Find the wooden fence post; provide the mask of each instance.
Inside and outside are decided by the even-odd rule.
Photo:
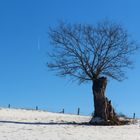
[[[62,111],[63,115],[64,113],[64,108]]]
[[[38,106],[36,106],[36,110],[38,110]]]
[[[135,112],[133,115],[133,119],[135,119]]]
[[[136,117],[135,113],[133,113],[133,125],[135,122],[135,117]]]
[[[9,103],[8,106],[9,109],[11,107]]]
[[[78,108],[77,115],[80,115],[80,108]]]

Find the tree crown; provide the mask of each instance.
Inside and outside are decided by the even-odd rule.
[[[50,28],[49,32],[49,36],[54,49],[52,53],[50,53],[51,61],[52,62],[48,62],[48,66],[51,70],[55,70],[59,76],[70,76],[77,79],[81,83],[90,80],[94,81],[95,80],[102,76],[110,77],[117,80],[123,80],[125,77],[125,69],[132,67],[132,62],[130,59],[130,55],[138,49],[137,45],[129,36],[126,30],[121,26],[111,22],[107,21],[105,22],[101,22],[94,26],[86,24],[87,25],[77,24],[72,25],[70,24],[61,23],[55,28]]]

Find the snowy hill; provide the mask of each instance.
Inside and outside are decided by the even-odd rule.
[[[43,111],[28,110],[22,109],[12,109],[0,108],[0,140],[140,140],[140,125],[139,120],[137,124],[121,126],[98,126],[80,125],[77,123],[87,122],[91,119],[89,118],[91,117],[66,114],[54,113]]]

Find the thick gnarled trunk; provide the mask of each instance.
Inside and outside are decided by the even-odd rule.
[[[94,123],[95,118],[100,118],[100,121],[101,119],[103,123],[110,124],[118,124],[118,122],[119,122],[115,112],[111,104],[111,101],[107,99],[107,97],[105,95],[105,91],[107,83],[107,79],[106,77],[102,77],[100,78],[99,78],[93,81],[93,87],[92,87],[94,99],[94,115],[91,121],[91,123]]]

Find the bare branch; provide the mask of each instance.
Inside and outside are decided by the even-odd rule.
[[[125,77],[125,70],[131,67],[132,63],[130,60],[130,56],[139,48],[137,44],[129,37],[127,32],[121,26],[111,22],[102,22],[96,25],[98,26],[86,25],[77,24],[75,25],[60,23],[57,28],[50,29],[49,36],[54,49],[50,56],[52,60],[48,63],[48,67],[52,70],[57,71],[58,76],[70,76],[76,78],[80,83],[84,82],[88,80],[93,80],[93,81],[102,76],[106,76],[118,80],[123,80]]]

